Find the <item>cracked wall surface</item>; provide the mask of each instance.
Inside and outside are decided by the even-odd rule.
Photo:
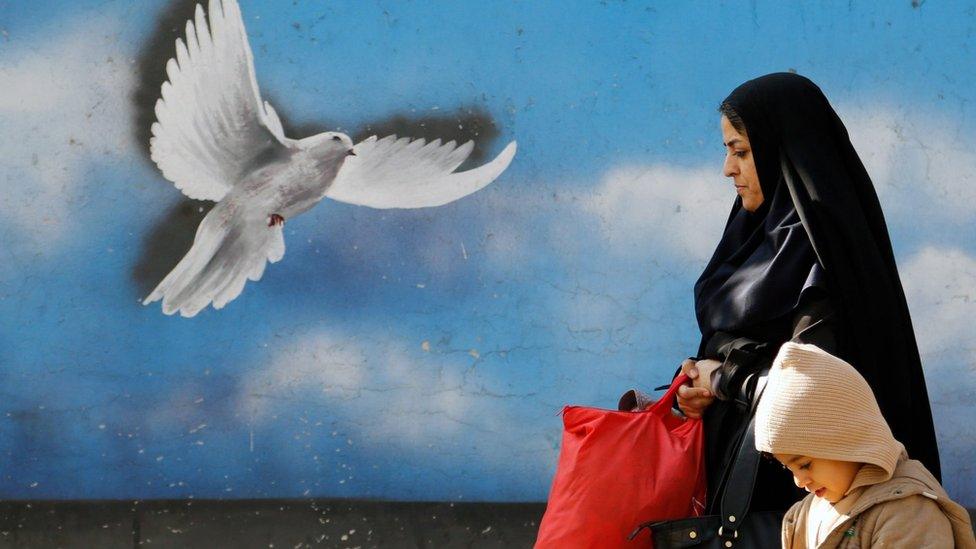
[[[165,63],[195,2],[65,2],[0,4],[0,205],[0,446],[1,499],[146,498],[366,498],[455,501],[542,501],[547,495],[561,436],[558,412],[565,403],[613,407],[623,390],[659,386],[698,345],[691,288],[719,235],[735,193],[723,176],[717,105],[739,82],[770,71],[795,70],[816,80],[836,107],[879,190],[920,344],[949,494],[975,507],[976,329],[976,157],[970,139],[976,132],[976,71],[970,70],[975,7],[904,1],[883,8],[838,1],[790,8],[771,1],[713,6],[596,2],[567,11],[560,2],[340,5],[241,1],[261,91],[296,138],[333,129],[361,137],[373,131],[476,140],[478,164],[516,138],[520,149],[511,167],[485,190],[443,207],[418,210],[374,210],[327,201],[285,225],[286,257],[223,310],[208,309],[189,320],[138,303],[184,253],[210,203],[185,199],[149,160],[147,139]]]

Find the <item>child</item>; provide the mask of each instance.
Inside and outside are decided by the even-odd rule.
[[[766,387],[757,408],[755,422],[755,446],[760,451],[772,455],[792,473],[796,484],[811,493],[787,512],[782,527],[783,548],[845,547],[976,548],[972,527],[966,510],[951,500],[941,486],[921,463],[908,457],[902,444],[895,440],[866,381],[852,366],[813,345],[785,343],[771,367]]]

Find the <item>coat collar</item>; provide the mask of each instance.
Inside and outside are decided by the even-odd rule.
[[[968,516],[962,517],[963,509],[949,499],[948,495],[928,470],[918,461],[908,459],[907,455],[903,454],[890,478],[881,478],[881,474],[888,475],[878,466],[877,471],[865,466],[859,472],[847,493],[856,496],[857,500],[851,508],[847,515],[826,537],[820,546],[834,547],[839,545],[842,537],[852,530],[859,516],[878,504],[919,495],[936,501],[953,522],[967,522]],[[807,517],[815,497],[812,493],[793,506],[784,518],[784,530],[786,546],[794,546],[796,531],[804,531],[808,526]],[[858,495],[853,493],[858,490],[862,492]]]

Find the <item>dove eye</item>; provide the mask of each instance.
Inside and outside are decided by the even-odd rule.
[[[338,136],[334,136],[331,138],[335,141],[341,141],[341,138]]]

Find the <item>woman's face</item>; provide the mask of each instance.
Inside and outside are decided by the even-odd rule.
[[[747,136],[743,133],[739,133],[724,114],[721,118],[721,127],[726,154],[723,170],[724,175],[733,179],[737,194],[741,197],[743,209],[752,212],[757,210],[764,200],[751,147]]]

